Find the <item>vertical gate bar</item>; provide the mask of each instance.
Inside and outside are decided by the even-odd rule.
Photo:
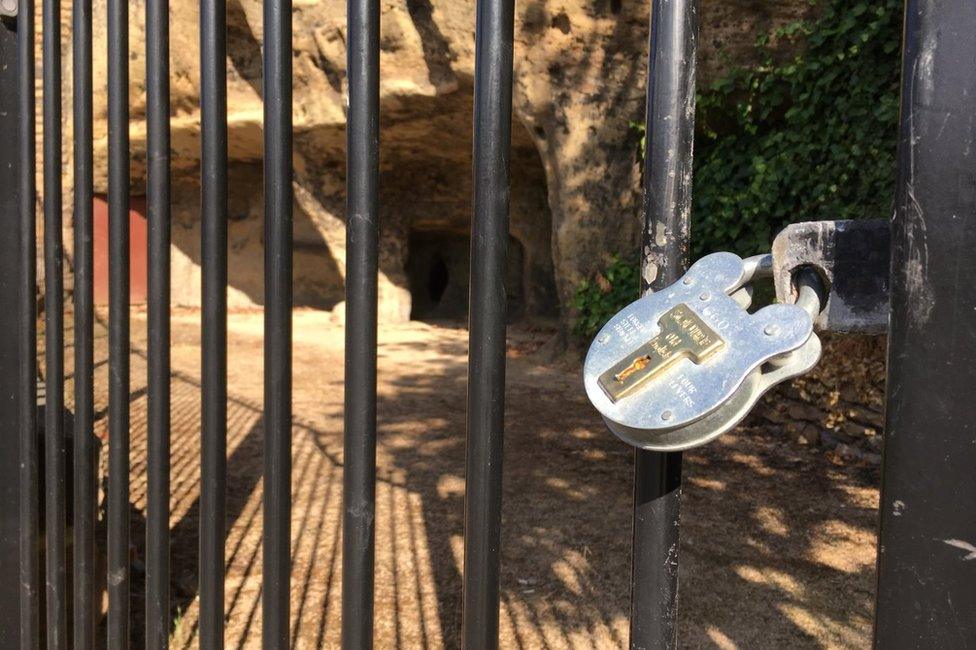
[[[201,4],[200,27],[202,152],[201,159],[202,190],[201,199],[203,286],[202,293],[202,363],[201,502],[199,570],[200,588],[200,644],[208,648],[223,648],[224,622],[224,600],[227,396],[227,177],[226,0],[204,0]]]
[[[376,378],[379,185],[379,4],[377,0],[349,0],[347,8],[349,104],[347,136],[347,234],[345,364],[345,408],[343,526],[343,579],[342,642],[347,650],[372,647],[374,608],[376,429]]]
[[[37,534],[37,512],[36,415],[29,412],[36,410],[36,349],[30,344],[36,331],[33,288],[26,285],[36,277],[30,268],[37,262],[26,254],[37,246],[26,238],[35,231],[33,206],[28,213],[25,197],[33,197],[34,187],[25,177],[35,173],[35,168],[24,166],[25,159],[34,156],[33,128],[26,129],[23,108],[34,111],[34,104],[26,102],[25,89],[33,99],[34,88],[25,88],[23,76],[25,22],[7,16],[0,20],[0,90],[0,140],[8,145],[0,149],[0,217],[6,232],[0,239],[0,314],[0,369],[0,434],[3,438],[5,452],[0,458],[0,562],[5,570],[5,580],[0,586],[0,648],[28,648],[37,646],[37,580],[39,572]]]
[[[107,544],[109,610],[107,635],[109,647],[123,648],[128,646],[130,629],[129,610],[130,566],[129,561],[129,432],[130,419],[129,396],[130,363],[129,358],[130,336],[129,309],[130,292],[129,213],[130,173],[129,162],[128,61],[128,3],[122,0],[107,0],[108,71],[108,190],[109,236],[109,445]]]
[[[20,587],[20,647],[25,650],[38,647],[40,642],[40,566],[38,550],[39,534],[39,466],[37,436],[37,414],[36,247],[36,200],[35,25],[33,0],[20,0],[17,30],[17,56],[19,92],[19,254],[19,288],[20,312],[19,337],[20,373],[18,378],[20,415],[19,461]]]
[[[463,644],[467,649],[498,648],[500,550],[505,377],[506,313],[505,277],[509,210],[509,169],[512,103],[514,0],[481,0],[477,3],[473,165],[474,193],[471,250],[466,472],[462,622]]]
[[[290,0],[264,0],[264,154],[265,245],[264,400],[265,439],[263,560],[264,570],[262,615],[264,648],[287,648],[289,643],[290,539],[291,504],[291,406],[292,384],[291,370],[292,248],[292,4]]]
[[[940,647],[971,647],[976,634],[976,563],[973,558],[976,530],[976,448],[974,441],[975,404],[971,390],[976,380],[976,269],[971,260],[976,241],[976,134],[973,128],[976,99],[976,4],[962,0],[938,3],[910,0],[906,3],[897,186],[891,244],[891,318],[889,338],[887,400],[880,510],[877,599],[874,643],[877,648]]]
[[[79,650],[94,647],[94,627],[95,617],[94,594],[95,550],[94,537],[96,485],[93,420],[94,416],[93,241],[93,151],[92,4],[91,0],[75,0],[72,5],[74,142],[74,335],[75,358],[74,381],[75,396],[73,470],[73,520],[74,538],[73,561],[73,647]]]
[[[43,150],[45,298],[45,444],[45,510],[47,643],[50,648],[67,647],[66,524],[63,398],[64,373],[62,200],[61,51],[60,0],[44,0],[42,14],[43,82]]]
[[[166,650],[169,637],[169,582],[170,410],[170,195],[169,0],[146,0],[147,171],[148,261],[148,422],[147,479],[146,578],[146,650]]]
[[[690,232],[689,225],[692,191],[692,161],[694,130],[696,59],[698,36],[698,0],[654,0],[651,5],[646,120],[646,150],[644,184],[644,227],[641,264],[642,294],[662,289],[677,280],[687,267]],[[682,457],[680,453],[663,453],[635,450],[635,465],[630,648],[674,648],[677,644],[676,616],[677,612],[679,525]]]

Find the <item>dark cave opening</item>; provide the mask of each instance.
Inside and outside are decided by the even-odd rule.
[[[407,262],[407,273],[411,295],[411,320],[466,320],[468,310],[468,286],[470,274],[470,236],[466,233],[441,230],[421,230],[411,232],[409,239],[409,252]],[[523,311],[523,247],[517,239],[510,236],[505,283],[509,321],[520,317]]]
[[[439,304],[450,281],[450,274],[446,264],[441,254],[435,253],[430,264],[427,287],[430,300],[435,304]]]

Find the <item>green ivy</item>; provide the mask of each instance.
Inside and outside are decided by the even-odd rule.
[[[795,22],[757,39],[760,64],[732,70],[727,76],[699,91],[692,221],[694,256],[727,249],[745,256],[768,250],[773,236],[787,224],[799,221],[886,217],[892,207],[899,100],[899,57],[902,29],[902,0],[827,0],[815,20]],[[582,336],[592,335],[608,317],[636,296],[637,271],[624,275],[619,256],[603,274],[603,288],[589,281],[578,288],[575,305],[580,314],[576,329]],[[798,41],[798,54],[786,62],[776,62],[769,44],[773,38]],[[619,284],[610,279],[611,268]]]
[[[574,333],[584,338],[590,338],[623,306],[636,299],[639,288],[639,277],[638,270],[632,259],[625,261],[619,256],[614,256],[605,270],[597,274],[593,280],[584,280],[577,289],[572,306],[577,310],[578,317],[574,326]]]
[[[696,155],[693,220],[695,253],[729,250],[746,255],[768,250],[774,234],[790,222],[888,216],[892,206],[899,99],[899,53],[901,42],[902,0],[830,0],[814,22],[796,22],[775,32],[777,38],[804,39],[800,53],[788,63],[775,65],[765,36],[756,43],[764,61],[756,67],[738,69],[698,94],[700,124]]]

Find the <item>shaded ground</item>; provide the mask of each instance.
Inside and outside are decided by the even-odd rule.
[[[732,648],[869,647],[871,627],[875,552],[876,469],[834,462],[821,448],[800,446],[769,421],[758,416],[714,444],[686,456],[681,546],[680,646]],[[627,641],[630,563],[632,451],[608,434],[582,394],[576,370],[541,363],[533,353],[548,333],[515,329],[510,332],[504,496],[501,626],[502,646],[508,648],[623,647]],[[376,648],[459,646],[467,331],[413,322],[381,330],[377,507]],[[295,313],[292,562],[292,629],[295,648],[336,647],[339,641],[342,388],[342,331],[328,313],[301,311]],[[260,633],[262,425],[262,314],[241,312],[230,319],[227,559],[227,647],[259,647]],[[199,457],[199,314],[177,311],[173,320],[172,566],[174,578],[174,648],[195,646]],[[133,313],[132,406],[132,472],[133,536],[139,541],[145,482],[145,314]],[[141,581],[135,575],[133,613],[141,618]],[[103,363],[96,371],[99,390],[104,391],[107,368]],[[95,362],[105,361],[107,341],[99,338]],[[97,408],[105,407],[105,393],[98,393]],[[95,428],[104,435],[104,419]]]

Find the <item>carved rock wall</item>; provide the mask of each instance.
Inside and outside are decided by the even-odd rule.
[[[640,205],[637,136],[629,124],[643,119],[649,3],[617,0],[528,0],[517,3],[510,233],[514,239],[508,286],[518,298],[514,315],[572,317],[568,305],[576,285],[615,252],[636,250]],[[438,241],[455,251],[470,229],[475,2],[466,0],[383,0],[381,28],[381,197],[380,314],[385,321],[409,318],[412,298],[429,270],[429,283],[448,282],[444,296],[460,295],[463,260],[447,264],[448,279],[440,278],[440,261],[411,259],[410,242],[427,241],[414,255],[438,250]],[[345,3],[341,0],[294,0],[295,293],[298,304],[332,309],[342,300],[345,253]],[[230,178],[230,306],[248,306],[262,303],[262,196],[261,3],[257,0],[228,0],[228,79]],[[179,306],[200,304],[198,3],[174,0],[171,4],[173,196],[173,303]],[[748,62],[756,35],[812,10],[806,0],[701,0],[700,84],[710,82],[729,64]],[[133,195],[145,192],[144,2],[131,2],[130,94]],[[107,123],[104,0],[95,0],[95,192],[106,192]],[[70,163],[70,76],[65,74],[65,163]],[[65,63],[70,62],[70,30],[65,30]],[[66,175],[66,207],[70,205],[70,174]]]

